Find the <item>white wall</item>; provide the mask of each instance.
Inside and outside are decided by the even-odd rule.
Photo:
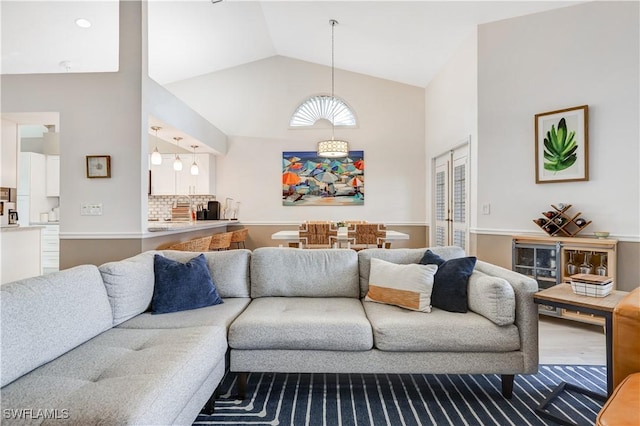
[[[85,73],[18,75],[2,75],[2,113],[60,112],[61,197],[61,238],[137,238],[147,228],[148,117],[150,113],[185,131],[203,138],[203,142],[222,152],[226,149],[226,136],[146,76],[146,3],[134,2],[120,2],[120,60],[119,71],[115,73]],[[108,179],[86,179],[85,155],[111,155],[112,178]],[[80,216],[81,203],[103,203],[103,216]]]
[[[0,173],[0,186],[3,187],[16,188],[17,184],[17,157],[18,135],[17,124],[12,121],[1,119],[1,136],[0,159],[1,168]]]
[[[471,144],[470,161],[470,180],[471,184],[470,215],[469,226],[476,227],[475,205],[475,194],[477,190],[477,168],[475,163],[477,156],[477,36],[475,31],[470,35],[426,88],[426,152],[428,169],[427,180],[427,216],[431,222],[432,170],[432,159],[444,153],[469,139]]]
[[[228,155],[217,157],[217,197],[221,200],[228,196],[242,203],[239,219],[248,223],[294,223],[307,219],[350,219],[383,220],[389,224],[425,224],[425,201],[424,184],[426,177],[424,142],[424,89],[341,70],[335,72],[335,95],[345,100],[357,114],[358,129],[335,129],[336,138],[348,139],[351,150],[363,150],[365,159],[366,200],[364,206],[344,207],[307,206],[283,207],[281,197],[281,159],[283,151],[301,150],[315,151],[317,142],[331,135],[331,127],[309,130],[289,130],[289,120],[296,107],[310,95],[331,93],[330,68],[288,58],[276,56],[241,66],[172,84],[168,88],[229,136]]]
[[[532,221],[552,203],[569,203],[593,222],[583,234],[589,234],[597,230],[609,230],[614,237],[638,241],[640,233],[639,160],[640,153],[639,66],[639,2],[588,2],[584,4],[479,26],[478,36],[479,147],[478,160],[478,204],[491,203],[491,215],[478,217],[478,232],[490,233],[540,231]],[[535,184],[534,114],[589,104],[589,182]]]

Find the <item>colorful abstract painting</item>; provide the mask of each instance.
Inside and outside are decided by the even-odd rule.
[[[343,158],[326,158],[318,157],[316,151],[288,151],[283,153],[282,162],[282,197],[284,206],[344,206],[363,205],[365,197],[364,160],[363,151],[350,151],[348,156]]]

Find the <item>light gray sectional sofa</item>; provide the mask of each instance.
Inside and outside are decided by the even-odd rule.
[[[84,265],[56,273],[15,282],[1,286],[1,403],[3,424],[23,424],[126,425],[191,424],[211,397],[226,371],[227,327],[249,303],[249,272],[250,250],[236,250],[227,252],[206,253],[209,269],[224,303],[199,309],[152,316],[148,311],[154,288],[154,253],[185,262],[195,254],[175,251],[147,252],[125,260],[100,266]]]
[[[367,293],[371,257],[401,264],[418,263],[426,249],[308,250],[281,248],[260,248],[253,251],[244,250],[204,253],[213,279],[224,304],[155,316],[148,312],[154,288],[153,254],[185,262],[197,253],[167,251],[143,253],[135,257],[97,267],[88,265],[0,286],[2,307],[1,404],[4,424],[42,424],[55,423],[124,425],[191,424],[203,407],[212,410],[212,395],[227,370],[239,373],[241,386],[248,372],[455,373],[493,373],[503,375],[503,394],[510,398],[514,374],[533,374],[538,369],[537,312],[532,295],[538,289],[535,281],[521,275],[480,261],[469,281],[469,312],[461,314],[434,309],[429,314],[363,300]],[[459,248],[431,248],[445,259],[465,256]]]

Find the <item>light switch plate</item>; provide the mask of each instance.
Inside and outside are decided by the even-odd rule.
[[[101,216],[102,214],[102,203],[82,203],[81,206],[81,216]]]

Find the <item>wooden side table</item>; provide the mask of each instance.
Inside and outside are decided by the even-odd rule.
[[[574,424],[551,414],[544,409],[557,395],[565,389],[573,390],[603,401],[613,392],[612,354],[613,320],[613,311],[615,307],[628,293],[623,291],[613,291],[607,296],[601,298],[574,294],[569,283],[562,283],[543,290],[534,294],[534,303],[548,305],[564,309],[572,310],[604,317],[605,321],[606,355],[607,395],[602,395],[562,381],[558,386],[535,410],[538,414],[561,424],[573,425]]]

